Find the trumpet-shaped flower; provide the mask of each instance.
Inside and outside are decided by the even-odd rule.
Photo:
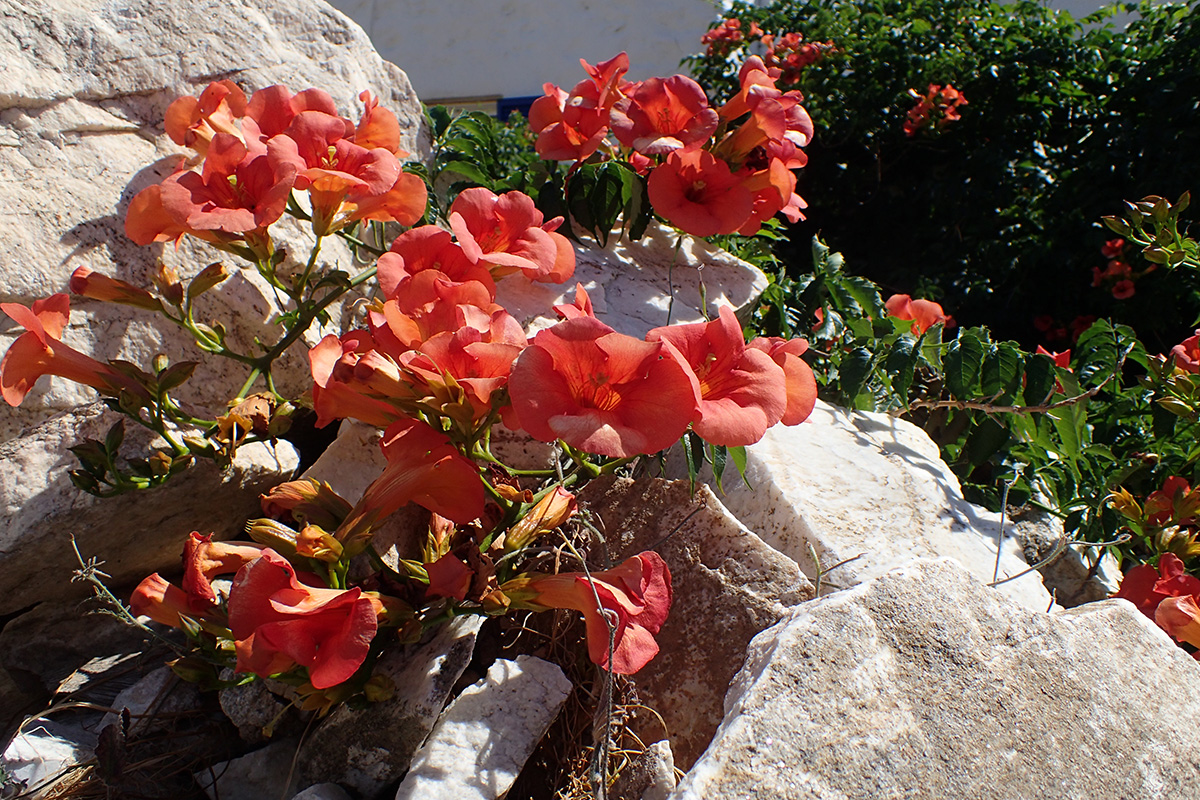
[[[161,195],[163,207],[172,218],[189,232],[203,230],[237,234],[263,229],[281,218],[296,177],[296,168],[290,164],[271,164],[261,144],[255,143],[251,150],[239,137],[219,132],[213,138],[201,173],[190,171],[176,173],[162,182]]]
[[[649,198],[655,210],[681,230],[699,237],[733,233],[742,227],[751,215],[754,202],[752,194],[730,170],[727,164],[704,150],[690,152],[676,151],[670,153],[665,162],[651,172],[648,181]]]
[[[292,565],[272,550],[264,549],[260,557],[245,565],[235,576],[229,599],[229,624],[235,640],[238,672],[250,672],[265,677],[285,671],[297,665],[307,668],[310,681],[316,689],[332,687],[349,679],[364,662],[378,627],[378,614],[384,609],[380,601],[356,588],[345,590],[318,588],[300,581]]]
[[[494,274],[501,275],[522,270],[531,280],[561,284],[569,279],[575,270],[575,250],[564,236],[555,232],[562,222],[561,216],[546,222],[530,197],[516,190],[498,196],[486,188],[476,187],[461,192],[450,207],[449,222],[463,251],[472,263],[485,263]]]
[[[417,396],[408,386],[394,361],[376,351],[375,341],[368,331],[351,331],[340,338],[330,333],[309,351],[310,368],[313,376],[312,398],[319,428],[337,419],[352,418],[377,426],[386,426],[406,416],[397,403],[404,400],[415,400]]]
[[[1195,334],[1172,348],[1170,355],[1174,357],[1174,365],[1185,372],[1193,374],[1200,373],[1200,329],[1196,329]]]
[[[619,333],[592,317],[571,318],[540,332],[514,365],[509,382],[510,397],[521,427],[537,439],[548,442],[560,438],[570,445],[600,455],[622,457],[660,451],[678,439],[698,414],[700,398],[696,378],[681,355],[669,342],[644,342]]]
[[[1200,647],[1200,607],[1194,594],[1165,598],[1157,607],[1154,614],[1155,622],[1177,641]]]
[[[68,295],[59,293],[44,299],[37,300],[29,307],[14,303],[0,303],[0,309],[26,330],[10,347],[0,362],[0,394],[10,406],[18,406],[39,378],[45,375],[54,375],[95,388],[104,395],[117,396],[124,390],[139,398],[150,400],[148,390],[130,376],[77,351],[62,342],[61,337],[68,321],[70,312]]]
[[[325,91],[313,88],[294,94],[284,85],[274,85],[255,92],[247,103],[243,128],[247,139],[259,139],[264,143],[275,136],[285,132],[297,115],[305,111],[315,111],[334,117],[338,117],[336,106],[331,96]],[[344,136],[352,136],[355,127],[347,120],[342,120]]]
[[[1125,574],[1118,592],[1113,597],[1127,599],[1147,616],[1153,619],[1160,603],[1167,598],[1200,594],[1200,580],[1185,571],[1182,560],[1170,553],[1166,553],[1161,556],[1158,568],[1145,564],[1134,567]]]
[[[73,272],[69,281],[69,287],[72,293],[92,299],[129,305],[153,311],[161,311],[163,307],[161,302],[148,292],[125,282],[96,272],[86,265],[79,267]]]
[[[808,418],[814,408],[817,397],[817,387],[816,380],[811,368],[802,358],[803,353],[807,351],[808,343],[803,339],[784,340],[778,337],[759,337],[748,343],[747,347],[765,352],[783,369],[786,383],[786,408],[780,420],[782,424],[789,426],[796,425]]]
[[[351,554],[360,551],[369,539],[370,531],[389,515],[409,503],[414,503],[460,524],[471,522],[483,514],[485,502],[484,489],[475,463],[458,452],[446,435],[415,419],[403,419],[390,425],[382,436],[381,447],[387,463],[382,475],[372,482],[335,534]]]
[[[762,438],[767,429],[780,421],[787,407],[787,383],[783,369],[765,351],[746,347],[740,324],[731,308],[722,305],[718,319],[709,322],[661,327],[651,330],[647,337],[651,341],[666,340],[677,348],[696,375],[701,397],[699,418],[691,426],[698,436],[715,445],[736,446],[752,444]]]
[[[381,147],[369,150],[348,139],[347,120],[319,111],[303,111],[295,115],[282,135],[272,138],[266,146],[272,164],[278,171],[289,165],[296,170],[296,189],[309,191],[313,209],[313,230],[320,236],[341,229],[357,213],[359,204],[387,193],[395,188],[401,174],[400,164],[395,155]],[[401,195],[407,190],[407,182],[401,182]]]
[[[642,82],[633,93],[614,106],[611,118],[614,132],[621,143],[646,155],[662,155],[679,149],[690,150],[698,149],[711,137],[719,121],[717,112],[709,107],[704,90],[692,79],[682,75],[676,75],[669,78],[651,78]]]
[[[662,558],[654,551],[646,551],[627,560],[614,569],[589,573],[571,572],[552,575],[524,575],[503,584],[500,589],[511,599],[514,607],[541,610],[560,608],[577,610],[584,614],[589,654],[593,662],[617,674],[634,674],[647,664],[660,650],[654,638],[666,621],[672,598],[670,571]],[[610,623],[612,627],[612,649],[610,654]]]
[[[165,114],[164,125],[166,132],[175,143],[192,148],[204,157],[215,134],[222,133],[241,137],[236,121],[246,113],[247,100],[241,89],[231,81],[223,80],[209,84],[198,98],[190,96],[178,98],[169,105]]]
[[[489,294],[494,297],[494,281],[485,265],[470,261],[449,232],[434,225],[424,225],[405,232],[396,237],[388,251],[378,258],[377,277],[384,298],[395,299],[399,285],[405,279],[427,270],[440,272],[452,281],[459,282],[475,281],[487,287]]]
[[[885,303],[885,307],[890,316],[903,320],[912,320],[912,333],[918,335],[922,334],[935,324],[943,323],[947,329],[956,326],[953,318],[945,313],[942,307],[938,303],[922,299],[914,300],[907,294],[893,294]]]

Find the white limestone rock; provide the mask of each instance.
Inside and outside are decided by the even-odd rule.
[[[847,587],[878,576],[916,558],[953,557],[984,583],[993,581],[1000,516],[965,501],[957,478],[941,458],[936,444],[917,426],[884,414],[852,412],[819,402],[809,420],[796,427],[774,426],[761,441],[747,448],[746,486],[731,468],[725,480],[723,501],[730,512],[771,546],[795,560],[811,580],[819,572],[812,551],[824,569],[846,562],[822,577],[823,590]],[[996,586],[996,591],[1033,609],[1045,611],[1052,601],[1035,570],[1018,579]],[[1004,537],[999,579],[1029,570],[1016,539]]]
[[[10,781],[18,788],[17,792],[38,796],[38,787],[44,787],[73,767],[92,758],[96,740],[95,735],[74,726],[61,724],[46,720],[34,720],[29,722],[23,731],[8,743],[0,759],[0,765]]]
[[[767,798],[778,800],[865,800],[884,797],[990,800],[1025,798],[1111,800],[1200,796],[1200,666],[1126,600],[1107,601],[1053,614],[1028,609],[981,584],[950,559],[916,561],[869,582],[796,607],[790,618],[754,639],[744,668],[724,700],[728,715],[706,753],[681,782],[672,800]]]
[[[443,713],[424,744],[413,758],[412,767],[397,791],[396,800],[495,800],[506,793],[571,692],[572,685],[558,666],[534,657],[522,655],[514,661],[500,659],[493,663],[484,679],[464,690]]]
[[[1044,584],[1061,606],[1068,608],[1108,598],[1118,591],[1122,578],[1121,569],[1108,549],[1068,544],[1070,537],[1064,533],[1062,520],[1049,514],[1030,507],[1009,515],[1011,534],[1022,547],[1026,560],[1031,564],[1043,564],[1038,568]]]
[[[154,571],[179,571],[183,540],[195,529],[223,540],[241,535],[246,518],[261,515],[257,495],[292,475],[298,464],[298,454],[288,442],[250,444],[239,449],[231,467],[223,472],[205,460],[157,488],[100,500],[81,491],[70,482],[67,471],[78,467],[78,459],[66,449],[89,438],[103,440],[106,430],[120,417],[97,403],[55,417],[18,438],[0,444],[0,615],[8,614],[42,600],[91,594],[86,584],[70,583],[72,572],[79,567],[69,536],[73,535],[82,556],[104,560],[111,587],[136,582]],[[127,446],[135,449],[148,443],[140,430],[128,425]]]
[[[141,247],[125,238],[123,224],[128,203],[135,193],[169,174],[186,153],[167,138],[161,125],[166,106],[179,95],[197,94],[212,80],[231,78],[248,92],[280,82],[295,91],[316,86],[330,92],[342,113],[356,120],[361,108],[357,93],[369,88],[399,119],[406,151],[424,153],[420,107],[403,72],[380,58],[359,26],[320,0],[297,0],[286,5],[262,0],[202,1],[185,5],[147,1],[0,0],[6,36],[0,39],[0,241],[0,300],[25,302],[65,289],[69,275],[80,265],[145,287],[159,258],[188,278],[213,261],[240,266],[234,257],[188,240],[181,249],[160,245]],[[123,358],[145,366],[157,352],[177,360],[191,360],[202,354],[171,322],[138,310],[78,299],[64,341],[101,360]],[[255,335],[271,341],[278,334],[266,324],[276,296],[250,267],[201,298],[200,320],[221,319],[229,328],[232,348],[253,353]],[[58,379],[44,380],[19,409],[0,408],[0,441],[94,397],[93,391]],[[179,398],[212,411],[235,393],[247,374],[243,365],[207,357],[193,379],[178,391]],[[310,380],[302,343],[280,361],[277,380],[284,393],[299,394]],[[280,237],[292,263],[307,256],[311,235],[293,224]],[[335,240],[325,241],[321,261],[354,271],[350,251]],[[6,317],[0,324],[0,352],[20,333]]]
[[[655,639],[661,651],[630,679],[647,711],[632,724],[647,739],[661,736],[664,724],[675,763],[685,770],[702,754],[724,717],[722,697],[744,661],[750,639],[785,616],[789,607],[810,599],[815,591],[794,561],[772,549],[752,532],[738,522],[706,486],[699,485],[694,496],[687,481],[603,477],[588,484],[578,497],[602,532],[613,565],[650,548],[660,553],[672,575],[673,598],[669,616]]]
[[[552,305],[574,302],[576,283],[582,284],[591,298],[596,316],[619,332],[641,339],[650,329],[672,323],[703,322],[701,287],[703,282],[709,317],[716,317],[720,307],[727,305],[746,312],[768,284],[766,277],[758,268],[701,240],[685,235],[676,251],[677,234],[662,225],[652,224],[639,242],[611,239],[606,249],[585,239],[591,246],[575,245],[577,264],[574,277],[563,285],[533,283],[518,274],[498,282],[496,299],[532,333],[558,321]]]
[[[298,744],[295,740],[287,739],[273,742],[244,756],[213,765],[207,769],[194,773],[195,780],[212,800],[263,800],[267,798],[289,797],[297,791],[298,781],[292,768]]]
[[[458,617],[436,629],[428,640],[419,645],[387,651],[379,660],[373,672],[391,678],[395,687],[392,698],[355,710],[341,705],[318,725],[304,742],[298,761],[299,773],[310,782],[335,781],[356,791],[369,800],[380,797],[408,770],[412,757],[433,727],[459,677],[472,658],[477,633],[483,619],[479,617]]]
[[[626,798],[644,800],[666,800],[677,784],[673,755],[669,740],[661,740],[647,746],[645,750],[632,757],[610,789],[609,796],[617,800]]]
[[[295,795],[291,800],[351,800],[350,796],[345,790],[335,783],[320,783],[309,787]]]

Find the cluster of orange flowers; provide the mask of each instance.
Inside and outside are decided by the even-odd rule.
[[[623,79],[630,63],[623,53],[595,66],[582,62],[589,77],[567,92],[552,84],[544,84],[545,95],[533,103],[528,121],[538,135],[536,147],[542,158],[580,163],[590,159],[620,159],[647,178],[649,198],[654,210],[682,231],[699,236],[739,233],[752,236],[766,220],[780,212],[793,221],[801,220],[805,202],[797,193],[794,171],[808,163],[802,148],[812,140],[813,126],[797,91],[782,92],[775,84],[781,73],[756,56],[747,59],[739,74],[740,92],[719,108],[712,108],[702,87],[685,75],[631,82]]]

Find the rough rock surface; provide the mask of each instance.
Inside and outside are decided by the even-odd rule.
[[[951,560],[919,560],[870,582],[798,607],[786,621],[755,638],[744,668],[725,699],[729,715],[709,749],[671,796],[677,800],[753,798],[851,800],[871,798],[1076,799],[1200,797],[1200,666],[1127,601],[1107,601],[1056,614],[1031,611],[979,583]]]
[[[49,721],[35,721],[11,741],[7,743],[0,760],[0,766],[8,779],[2,787],[7,790],[10,783],[16,787],[14,794],[28,792],[33,796],[37,796],[36,789],[52,781],[66,769],[92,758],[96,739],[95,734],[70,725],[64,725]]]
[[[641,339],[649,329],[672,323],[698,322],[707,318],[701,309],[701,283],[704,283],[708,317],[715,317],[720,306],[728,305],[739,311],[747,310],[768,284],[765,275],[754,266],[694,237],[685,237],[676,251],[677,234],[661,225],[651,225],[641,241],[610,240],[607,248],[576,245],[577,266],[575,276],[564,285],[534,284],[518,275],[499,282],[496,300],[531,330],[539,330],[557,321],[552,305],[574,301],[576,283],[582,284],[590,296],[597,317],[618,331]]]
[[[282,82],[295,91],[314,86],[330,92],[342,113],[356,120],[362,108],[356,95],[367,88],[398,116],[404,133],[402,147],[419,154],[420,107],[403,72],[380,58],[359,26],[321,0],[299,0],[285,4],[262,0],[202,1],[185,6],[148,0],[31,0],[0,0],[5,37],[0,38],[0,235],[0,300],[26,301],[65,289],[68,276],[79,265],[144,286],[158,258],[188,277],[216,259],[240,268],[237,258],[188,241],[179,251],[164,245],[140,247],[124,237],[123,220],[132,195],[169,174],[185,153],[165,136],[161,122],[167,105],[178,96],[199,93],[210,81],[229,77],[249,91]],[[159,351],[176,360],[194,359],[199,352],[171,323],[136,310],[80,300],[63,340],[100,359],[121,358],[145,365]],[[266,321],[275,298],[251,267],[203,297],[200,319],[219,318],[230,327],[230,341],[244,351],[252,350],[253,336],[271,337]],[[19,409],[0,409],[0,440],[86,400],[94,393],[58,379],[44,380]],[[207,359],[179,397],[207,406],[219,406],[240,387],[246,369],[223,359]],[[285,392],[304,389],[307,367],[302,347],[296,346],[279,371]],[[321,258],[353,270],[349,251],[328,240]],[[307,256],[307,235],[295,228],[286,239],[292,256]],[[18,332],[6,318],[0,325],[0,350],[5,350]]]
[[[316,727],[301,749],[298,761],[300,773],[308,782],[334,781],[354,789],[367,799],[381,797],[388,786],[397,782],[409,767],[413,756],[432,728],[458,678],[471,660],[477,632],[482,622],[481,617],[460,617],[436,629],[431,639],[423,644],[386,653],[376,665],[374,674],[387,676],[395,683],[393,698],[356,710],[341,705]]]
[[[295,793],[300,785],[292,768],[297,748],[297,741],[289,739],[278,740],[238,758],[213,765],[208,769],[193,774],[196,781],[212,800],[262,800],[266,798],[289,797]]]
[[[795,563],[766,546],[758,537],[735,520],[705,485],[692,498],[687,482],[656,479],[601,478],[586,486],[579,501],[594,514],[614,564],[650,548],[660,553],[671,571],[674,592],[671,612],[657,639],[661,652],[631,679],[642,702],[659,713],[665,723],[676,765],[686,770],[702,753],[724,716],[720,700],[743,662],[750,639],[786,615],[788,607],[813,597],[813,589]],[[647,719],[647,731],[660,737],[663,724]]]
[[[747,448],[747,487],[734,473],[725,482],[723,501],[733,515],[770,545],[798,562],[810,580],[819,573],[812,551],[828,574],[822,577],[823,590],[847,587],[880,575],[915,558],[953,557],[983,582],[993,581],[1000,516],[965,501],[957,478],[941,458],[936,444],[916,426],[883,414],[852,412],[819,401],[808,421],[796,427],[774,426],[760,442]],[[1046,610],[1052,602],[1036,570],[996,588],[1032,609]],[[1009,536],[1003,544],[999,578],[1004,578],[1029,570],[1016,540]]]
[[[635,756],[620,774],[610,790],[610,796],[616,800],[665,800],[676,786],[676,779],[673,756],[669,742],[664,739],[650,745],[643,751]]]
[[[572,690],[572,685],[558,666],[531,656],[518,656],[515,661],[500,659],[493,663],[483,680],[465,689],[444,712],[413,760],[412,767],[397,791],[396,800],[495,800],[506,793]]]
[[[1045,562],[1039,569],[1044,585],[1053,595],[1057,603],[1067,608],[1105,599],[1116,593],[1120,586],[1122,575],[1114,557],[1105,550],[1078,545],[1069,545],[1060,519],[1031,508],[1009,514],[1011,536],[1021,545],[1026,559],[1031,565]]]
[[[240,448],[231,468],[223,474],[210,462],[202,462],[158,488],[100,500],[84,493],[71,484],[67,471],[78,467],[78,459],[66,449],[88,438],[101,439],[118,416],[98,403],[58,416],[20,437],[0,445],[0,615],[12,613],[42,600],[91,594],[86,584],[69,582],[73,571],[79,567],[69,536],[73,535],[81,555],[102,560],[112,588],[137,581],[157,570],[181,571],[182,544],[193,529],[224,539],[240,534],[246,518],[260,513],[257,495],[281,480],[287,479],[299,462],[295,451],[288,443],[248,445]],[[136,431],[129,430],[129,441],[136,445]]]

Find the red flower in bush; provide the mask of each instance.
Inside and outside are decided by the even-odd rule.
[[[953,328],[955,324],[953,318],[945,313],[942,307],[938,303],[922,299],[914,300],[907,294],[893,294],[885,303],[885,307],[890,316],[903,320],[910,320],[914,321],[911,327],[913,334],[920,335],[939,322],[944,324],[946,328]]]
[[[693,423],[693,431],[712,444],[728,446],[748,445],[760,440],[768,428],[780,421],[787,407],[787,386],[783,369],[763,350],[746,347],[740,324],[731,308],[722,305],[717,321],[662,327],[651,330],[646,338],[650,341],[666,340],[678,349],[697,377],[701,397],[699,418]]]
[[[1195,523],[1194,516],[1200,503],[1200,492],[1193,493],[1189,484],[1184,478],[1177,476],[1170,476],[1165,479],[1161,488],[1148,495],[1143,508],[1147,521],[1154,525],[1163,526],[1170,524],[1190,525]]]
[[[751,215],[754,201],[751,193],[731,171],[725,162],[702,150],[689,152],[673,151],[666,161],[651,172],[648,181],[649,198],[655,210],[681,230],[699,237],[733,233],[743,226]]]
[[[1200,329],[1197,329],[1193,336],[1187,338],[1182,342],[1172,348],[1170,355],[1174,357],[1175,366],[1184,371],[1193,374],[1200,373]]]
[[[1131,569],[1125,574],[1118,592],[1113,597],[1129,600],[1146,616],[1154,620],[1156,610],[1161,602],[1168,598],[1200,594],[1200,579],[1186,573],[1182,560],[1170,553],[1166,553],[1161,556],[1157,569],[1149,565],[1140,565]]]
[[[964,96],[951,85],[929,84],[926,94],[921,96],[913,90],[909,90],[909,94],[918,100],[917,104],[908,112],[903,128],[906,135],[912,136],[919,130],[929,127],[940,130],[949,123],[961,119],[958,107],[968,104]]]
[[[585,620],[589,655],[593,662],[618,674],[635,674],[658,653],[659,648],[654,638],[666,620],[672,599],[670,571],[658,553],[647,551],[627,560],[614,569],[590,573],[571,572],[540,576],[522,576],[505,583],[500,589],[512,599],[514,606],[540,610],[567,608],[582,612]],[[610,621],[614,629],[610,661]]]
[[[660,451],[677,440],[698,414],[700,398],[695,376],[677,351],[667,343],[641,341],[619,333],[592,317],[571,318],[538,333],[512,369],[509,386],[513,407],[522,428],[540,441],[561,439],[570,445],[600,455],[623,457]]]
[[[378,627],[378,615],[383,605],[357,588],[346,590],[319,588],[300,581],[291,564],[272,550],[264,549],[260,557],[243,567],[235,577],[229,599],[229,625],[234,637],[237,656],[237,670],[267,677],[300,665],[306,667],[313,687],[319,689],[332,687],[349,679],[364,662]],[[315,583],[319,579],[314,575],[306,577]]]

